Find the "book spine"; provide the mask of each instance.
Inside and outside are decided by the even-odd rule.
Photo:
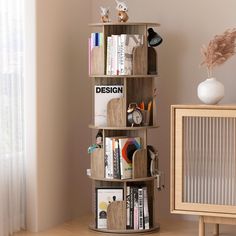
[[[117,38],[117,75],[120,75],[120,70],[121,56],[121,38],[119,35]]]
[[[138,188],[136,187],[134,187],[134,218],[133,216],[134,220],[134,230],[138,230],[139,228],[139,208],[138,193]]]
[[[143,187],[144,204],[144,225],[145,229],[150,229],[149,216],[148,201],[147,187]]]
[[[114,179],[120,179],[120,169],[119,171],[120,167],[119,169],[120,164],[119,157],[119,151],[118,140],[116,139],[112,139],[113,153],[113,175]]]
[[[144,189],[140,188],[138,190],[138,207],[139,211],[138,209],[139,226],[138,228],[141,230],[145,229],[144,228],[143,222],[144,224],[143,211],[144,207],[143,206],[143,190]]]
[[[125,75],[125,50],[124,52],[125,48],[126,35],[122,34],[120,37],[120,61],[119,63],[120,75]]]
[[[112,41],[111,37],[107,37],[107,56],[106,61],[107,59],[106,73],[107,75],[111,75],[111,45]]]
[[[117,75],[117,52],[118,38],[117,40],[118,36],[116,35],[112,35],[112,75]]]
[[[113,179],[113,161],[112,144],[112,139],[110,138],[105,138],[105,178],[112,179]]]
[[[131,201],[130,196],[130,186],[127,186],[126,195],[126,209],[127,215],[126,220],[127,218],[126,227],[128,229],[130,229],[130,199]]]
[[[99,33],[95,33],[95,46],[99,46]]]
[[[134,229],[134,187],[131,186],[130,189],[130,229]]]

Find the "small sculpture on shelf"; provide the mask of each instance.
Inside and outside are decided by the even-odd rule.
[[[125,2],[121,2],[117,0],[116,1],[117,5],[116,8],[118,11],[118,21],[121,22],[127,22],[129,18],[127,13],[128,9],[128,8]]]
[[[107,23],[110,22],[109,15],[109,8],[101,7],[100,6],[101,12],[101,20],[103,23]]]

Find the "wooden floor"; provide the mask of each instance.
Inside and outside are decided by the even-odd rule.
[[[35,233],[23,232],[15,234],[14,236],[95,236],[103,235],[112,236],[116,234],[104,234],[96,232],[89,230],[87,226],[89,221],[88,216],[80,219],[66,223],[62,225],[46,231],[45,232]],[[157,236],[198,236],[198,223],[189,221],[160,221],[161,227],[160,231],[148,235]],[[236,236],[236,226],[227,226],[225,225],[220,227],[220,232],[221,232],[220,236]],[[207,225],[206,230],[206,236],[212,236],[212,232],[213,226],[211,225]],[[134,234],[137,235],[139,234]]]

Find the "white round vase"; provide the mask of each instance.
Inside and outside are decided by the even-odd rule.
[[[224,85],[212,77],[213,78],[209,78],[199,84],[198,87],[197,91],[198,97],[203,103],[208,104],[214,105],[218,103],[224,96]]]

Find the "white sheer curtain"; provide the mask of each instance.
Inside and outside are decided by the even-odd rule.
[[[23,19],[24,11],[23,0],[0,0],[0,236],[7,236],[25,227],[25,185],[24,162],[24,139],[23,116],[23,28]]]

